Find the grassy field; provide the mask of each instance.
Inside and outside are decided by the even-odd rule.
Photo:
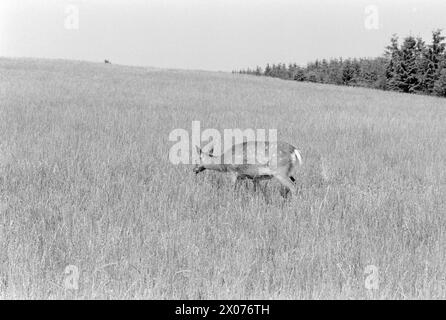
[[[313,84],[211,72],[162,70],[80,62],[0,59],[0,298],[122,298],[265,299],[338,298],[369,299],[446,298],[446,99],[385,92],[366,89]],[[298,175],[299,192],[296,198],[285,200],[279,195],[278,185],[272,182],[267,185],[270,201],[247,185],[235,193],[228,176],[210,172],[195,176],[190,165],[173,165],[168,161],[169,134],[175,127],[190,130],[192,120],[200,120],[203,128],[277,128],[279,138],[297,146],[302,152],[304,163]],[[375,266],[379,273],[378,289],[366,289],[368,265]],[[79,272],[77,289],[67,286],[66,266],[74,266]]]

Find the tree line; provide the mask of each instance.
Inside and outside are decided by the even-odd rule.
[[[264,69],[258,66],[254,69],[249,69],[232,72],[237,73],[272,77],[290,80],[353,86],[357,86],[411,93],[434,95],[446,97],[446,42],[441,30],[433,30],[431,44],[426,44],[421,37],[406,36],[400,45],[398,35],[393,35],[382,56],[374,58],[346,59],[338,58],[318,60],[309,63],[304,67],[291,63],[267,64]]]

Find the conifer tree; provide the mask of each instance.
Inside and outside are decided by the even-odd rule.
[[[419,92],[423,93],[427,91],[426,88],[426,68],[427,66],[425,56],[427,48],[426,47],[425,43],[422,39],[421,37],[417,37],[416,40],[415,52],[416,60],[417,73],[418,83],[417,87],[415,88],[417,92]]]
[[[446,44],[443,42],[445,37],[441,35],[441,30],[439,29],[432,32],[432,44],[428,46],[428,47],[424,54],[424,66],[425,70],[423,80],[424,85],[426,93],[432,93],[434,87],[435,81],[439,78],[440,72],[440,63],[445,52],[445,48]]]
[[[267,64],[265,68],[264,75],[267,76],[271,76],[271,68],[269,64]]]
[[[342,78],[343,84],[348,85],[351,83],[354,78],[355,72],[355,70],[351,60],[349,59],[347,59],[344,63],[343,67],[342,68]]]
[[[416,53],[416,47],[417,43],[414,37],[410,36],[405,38],[401,48],[401,58],[400,63],[397,68],[397,84],[403,92],[414,93],[417,89],[419,83],[418,80],[417,58]]]
[[[399,90],[399,88],[396,80],[397,76],[397,69],[400,62],[400,56],[401,54],[399,48],[398,40],[398,36],[394,34],[391,39],[391,44],[386,47],[385,56],[388,60],[388,63],[386,67],[385,74],[387,80],[386,87],[390,90]]]
[[[443,68],[440,73],[438,79],[435,81],[433,89],[433,93],[438,96],[446,97],[446,68]]]

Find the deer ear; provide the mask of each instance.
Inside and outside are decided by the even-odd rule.
[[[202,151],[200,147],[196,146],[195,145],[197,153],[200,155],[202,154]]]

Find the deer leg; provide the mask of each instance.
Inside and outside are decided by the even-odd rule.
[[[290,191],[292,196],[296,195],[295,194],[294,186],[290,178],[289,177],[285,177],[279,174],[274,176],[280,183]]]
[[[256,193],[258,188],[260,188],[260,183],[258,179],[254,178],[253,179],[254,192]]]
[[[295,187],[296,191],[296,193],[299,193],[299,195],[302,191],[302,184],[300,184],[298,185],[295,178],[292,176],[289,177],[290,179],[293,183]]]
[[[259,187],[265,199],[266,203],[269,203],[270,200],[268,194],[267,190],[267,186],[268,182],[266,182],[263,187],[263,189],[261,185],[259,186],[261,187]]]
[[[240,184],[241,177],[239,175],[233,174],[231,177],[232,180],[234,185],[234,191],[238,191]]]

